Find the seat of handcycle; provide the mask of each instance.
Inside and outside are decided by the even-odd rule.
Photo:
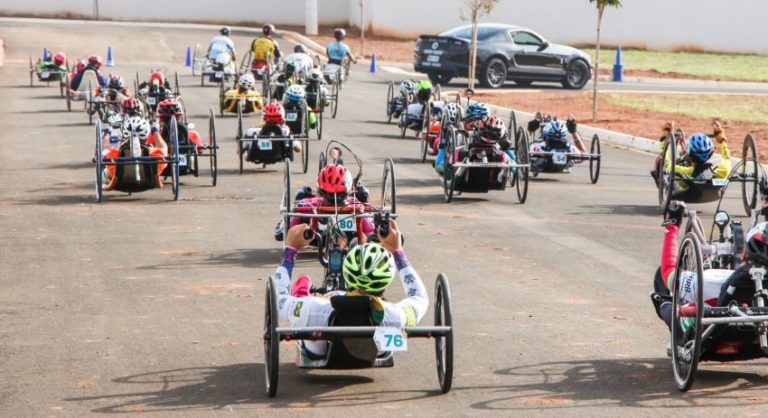
[[[283,137],[282,129],[279,125],[271,124],[265,124],[254,138],[249,147],[246,156],[246,161],[257,163],[271,164],[283,161],[286,158],[293,160],[292,140],[272,141],[261,143],[258,139],[266,139],[272,137],[278,138]]]
[[[129,164],[117,164],[115,168],[116,183],[112,189],[129,193],[146,191],[157,187],[157,164]],[[127,142],[121,145],[119,152],[119,158],[132,158],[130,146]],[[145,145],[141,145],[141,157],[150,157],[149,148]]]
[[[500,168],[494,167],[476,167],[464,170],[462,176],[456,178],[454,188],[459,191],[470,193],[486,193],[490,190],[503,190],[506,184],[504,180],[499,181],[499,172]],[[503,155],[501,151],[492,145],[473,142],[464,149],[459,151],[459,161],[476,162],[481,161],[483,156],[487,157],[488,162],[503,162]]]
[[[303,368],[351,369],[379,367],[390,367],[394,366],[394,360],[391,352],[379,353],[377,348],[372,338],[330,339],[327,354],[321,358],[307,350],[302,346],[300,352],[299,366]],[[330,298],[331,304],[334,310],[329,321],[329,326],[346,327],[369,327],[374,325],[371,318],[371,299],[367,296],[357,296],[337,295]]]
[[[299,104],[287,104],[284,106],[285,110],[285,115],[286,125],[289,127],[292,134],[301,134],[303,129],[303,111],[304,113],[303,107]]]
[[[673,199],[682,200],[688,202],[711,202],[719,200],[721,190],[727,182],[727,179],[722,179],[722,184],[716,184],[714,177],[709,170],[703,170],[701,173],[693,177],[687,177],[677,176],[675,181],[679,184],[678,189],[673,192]]]

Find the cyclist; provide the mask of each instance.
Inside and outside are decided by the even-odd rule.
[[[353,247],[344,258],[342,272],[347,290],[327,293],[324,297],[310,296],[311,278],[305,275],[300,276],[292,285],[291,280],[296,255],[311,242],[303,237],[307,225],[297,225],[289,230],[281,263],[277,268],[275,274],[280,301],[279,318],[284,321],[288,321],[292,326],[327,326],[333,311],[330,301],[330,296],[341,295],[368,297],[370,301],[371,319],[374,325],[396,327],[415,326],[425,315],[429,302],[427,291],[419,275],[410,263],[401,244],[401,234],[395,221],[390,219],[389,233],[385,236],[379,236],[381,244],[369,243]],[[395,267],[398,271],[406,298],[396,303],[385,301],[382,295],[395,277]],[[315,355],[324,356],[328,350],[328,341],[301,341],[304,348]]]
[[[256,112],[263,108],[263,99],[260,93],[255,90],[255,80],[252,74],[247,73],[240,76],[235,88],[227,90],[224,94],[223,109],[228,112],[236,112],[237,103],[244,99],[244,104],[241,108],[242,113],[247,114]]]
[[[138,94],[144,97],[147,105],[153,110],[155,110],[160,102],[166,99],[174,97],[175,95],[169,83],[166,79],[163,73],[159,71],[155,71],[150,76],[149,80],[138,85]]]
[[[252,58],[252,68],[263,68],[267,63],[268,57],[272,57],[273,64],[278,64],[281,53],[278,43],[272,38],[275,29],[274,25],[268,23],[264,25],[262,29],[263,35],[253,40],[251,44]]]
[[[314,110],[318,110],[322,107],[328,106],[329,102],[325,99],[325,103],[321,103],[322,97],[327,97],[328,93],[327,89],[324,85],[325,81],[323,74],[319,69],[314,68],[308,71],[307,85],[305,89],[306,100],[308,108]],[[313,129],[316,127],[316,117],[312,117],[310,120],[310,128]]]
[[[227,53],[229,54],[233,62],[236,60],[236,55],[234,43],[230,37],[231,32],[230,28],[225,26],[220,29],[220,35],[215,36],[211,39],[207,53],[207,58],[214,62],[220,54]]]
[[[407,97],[409,103],[414,101],[416,90],[416,84],[413,80],[407,79],[409,80],[404,80],[400,83],[399,88],[400,95],[394,97],[392,102],[390,104],[390,112],[394,118],[399,119],[403,111],[404,103]]]
[[[353,63],[357,63],[357,60],[346,43],[342,42],[346,35],[346,31],[341,28],[335,28],[334,33],[335,40],[326,46],[326,52],[328,59],[328,64],[342,65],[343,59],[348,57]]]
[[[273,95],[275,99],[279,101],[283,99],[283,96],[286,90],[291,86],[297,83],[296,66],[294,63],[286,63],[283,74],[278,75],[275,81],[275,85]]]
[[[714,152],[714,145],[709,135],[702,133],[695,133],[686,140],[687,153],[680,158],[675,166],[676,173],[690,178],[723,179],[729,176],[731,169],[730,152],[727,143],[727,137],[719,121],[714,121],[712,125],[714,131],[712,136],[719,145],[720,149],[720,161],[712,159]],[[675,185],[675,193],[687,191],[688,186],[686,182],[678,181]],[[664,133],[672,129],[671,124],[665,124]],[[653,177],[657,179],[657,173]],[[658,168],[658,159],[656,165]]]
[[[564,124],[555,118],[547,116],[544,120],[544,124],[541,137],[531,142],[528,149],[533,153],[554,151],[572,153],[578,152],[585,153],[586,151],[577,131],[576,121],[571,118]],[[530,161],[531,169],[535,173],[546,169],[551,162],[549,156],[532,156]],[[528,131],[534,133],[539,129],[541,122],[535,119],[528,123]],[[569,160],[562,172],[568,173],[576,160]],[[568,138],[569,132],[572,140]]]
[[[71,90],[78,90],[84,74],[87,70],[94,71],[96,75],[98,86],[103,88],[107,86],[109,81],[106,76],[99,74],[99,70],[103,64],[102,58],[98,55],[93,54],[88,57],[87,61],[81,61],[76,65],[74,70],[69,74],[70,80],[70,86]]]
[[[66,54],[63,52],[57,52],[54,56],[48,55],[44,57],[41,61],[36,64],[36,69],[38,73],[42,72],[57,73],[66,73],[67,70],[66,65]]]
[[[424,111],[424,107],[429,101],[432,95],[432,84],[427,80],[421,80],[415,84],[415,100],[413,103],[409,103],[405,110],[405,114],[401,116],[400,127],[404,122],[410,128],[420,129],[423,122]]]
[[[291,136],[291,131],[285,120],[285,109],[281,102],[272,101],[262,109],[262,115],[263,123],[260,127],[248,129],[244,136],[254,138],[261,134],[265,134],[268,132],[276,136],[285,137]],[[302,149],[301,142],[295,140],[289,145],[292,145],[294,153],[300,153]],[[252,141],[247,141],[243,143],[243,152],[247,155],[251,146],[255,146]],[[286,145],[288,142],[284,142]]]
[[[455,108],[459,105],[451,106],[450,105],[451,111],[446,110],[450,118],[452,114],[457,123],[462,122],[464,132],[460,132],[461,138],[459,138],[460,141],[467,140],[472,137],[477,133],[477,124],[490,115],[490,110],[486,104],[482,102],[475,102],[468,105],[465,115],[459,122],[458,119],[458,109]],[[435,163],[435,170],[440,174],[444,173],[445,155],[445,150],[438,147],[438,154]],[[469,138],[464,137],[465,131]]]
[[[445,116],[447,124],[444,128],[451,126],[455,126],[460,123],[460,106],[454,102],[444,105],[443,113]],[[444,170],[445,154],[445,132],[441,129],[438,138],[439,140],[437,148],[437,154],[434,167],[438,174],[442,174]]]
[[[163,160],[168,154],[168,146],[159,134],[159,128],[155,125],[150,127],[149,121],[138,116],[134,116],[127,119],[122,125],[121,131],[123,140],[118,147],[112,147],[107,139],[108,136],[103,137],[103,157],[106,159],[116,159],[121,156],[126,156],[126,151],[130,146],[129,142],[134,134],[138,137],[141,147],[147,149],[147,155]],[[105,190],[111,190],[118,185],[116,176],[117,166],[109,163],[106,167],[109,178]],[[157,175],[155,182],[158,188],[163,188],[161,175],[167,164],[158,160],[157,167]]]
[[[184,120],[184,110],[182,104],[176,98],[171,98],[160,102],[157,107],[157,115],[160,125],[161,135],[163,138],[170,139],[170,119],[175,118],[177,122],[178,140],[181,145],[192,144],[199,146],[203,145],[202,139],[196,130],[189,128],[189,124]]]
[[[314,67],[314,63],[311,57],[307,54],[307,50],[305,46],[301,44],[299,44],[294,47],[294,52],[288,55],[283,59],[286,64],[290,63],[294,65],[296,72],[303,74],[307,74],[309,70]]]
[[[306,95],[304,86],[299,84],[294,84],[289,86],[285,93],[283,103],[286,110],[295,115],[291,120],[287,120],[286,124],[290,127],[293,134],[299,134],[302,132],[303,120],[304,116],[308,118],[308,124],[313,127],[316,122],[316,115],[312,112],[306,112],[309,114],[304,115],[305,103],[305,99]]]
[[[143,115],[143,110],[140,101],[134,97],[128,97],[122,101],[121,105],[122,111],[126,117],[141,116]]]

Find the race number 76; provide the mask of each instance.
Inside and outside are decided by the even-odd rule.
[[[390,327],[383,327],[377,329],[374,334],[374,341],[379,351],[407,351],[407,338],[403,331],[398,328]]]

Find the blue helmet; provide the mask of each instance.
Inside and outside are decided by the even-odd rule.
[[[568,132],[564,124],[557,120],[553,120],[545,124],[543,131],[543,135],[545,139],[550,140],[562,139],[566,138]]]
[[[479,120],[484,118],[490,115],[489,109],[485,103],[480,102],[476,102],[469,105],[467,109],[466,114],[464,118],[466,120]]]
[[[696,133],[691,135],[686,142],[686,147],[689,153],[698,161],[703,162],[709,160],[713,153],[713,145],[711,140],[707,135],[700,133]]]

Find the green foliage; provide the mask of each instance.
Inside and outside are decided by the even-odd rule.
[[[595,3],[597,8],[602,10],[608,7],[620,8],[622,6],[621,1],[622,0],[589,0],[590,3]]]

